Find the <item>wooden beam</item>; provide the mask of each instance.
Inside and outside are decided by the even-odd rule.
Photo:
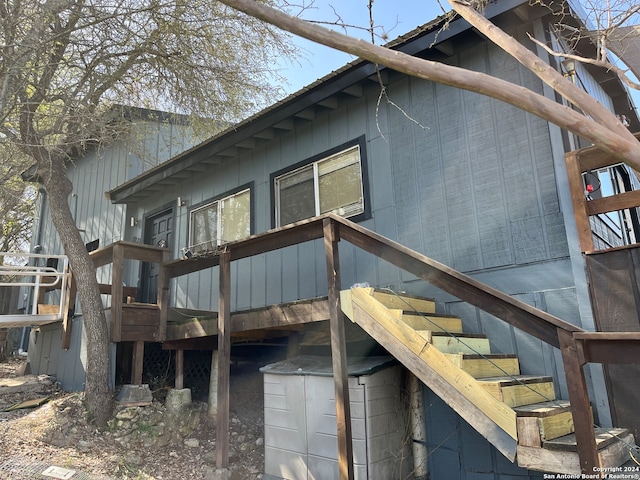
[[[96,268],[112,263],[115,248],[122,248],[124,251],[123,258],[139,260],[147,262],[158,263],[161,261],[163,251],[168,250],[155,246],[126,241],[119,241],[104,247],[96,250],[90,253],[92,259]]]
[[[112,252],[112,287],[111,330],[111,338],[113,342],[120,342],[122,331],[122,310],[121,306],[123,295],[123,275],[124,253],[124,246],[119,244],[114,244]]]
[[[144,350],[144,341],[135,341],[134,345],[132,361],[132,374],[131,383],[134,385],[141,385],[142,383],[143,368]]]
[[[332,96],[318,102],[317,106],[318,105],[325,108],[329,109],[334,110],[338,108],[339,104],[337,96]]]
[[[331,340],[332,361],[335,390],[337,430],[338,444],[338,466],[341,480],[354,480],[353,453],[350,406],[348,382],[347,359],[344,323],[344,318],[340,305],[340,270],[338,244],[339,240],[336,230],[337,224],[326,218],[323,222],[324,239],[327,273]]]
[[[315,119],[316,115],[315,109],[311,107],[296,113],[294,116],[301,119],[306,120],[310,120],[308,121]]]
[[[364,90],[362,84],[359,83],[348,86],[340,92],[349,95],[356,98],[361,98],[364,94]]]
[[[273,129],[269,128],[262,131],[254,133],[254,135],[253,136],[259,139],[264,140],[272,140],[275,138],[275,134]]]
[[[226,480],[228,474],[229,458],[229,391],[230,369],[230,323],[231,279],[230,270],[231,256],[229,251],[225,250],[220,255],[219,280],[218,336],[218,347],[219,363],[217,396],[218,400],[216,424],[216,464],[218,476],[221,480]]]
[[[170,259],[170,253],[168,250],[162,253],[162,258],[159,267],[159,271],[157,299],[157,303],[159,310],[159,321],[158,336],[157,340],[163,342],[166,338],[169,304],[169,297],[170,279],[164,266]]]
[[[574,338],[582,347],[585,362],[602,363],[627,364],[640,364],[640,332],[578,332],[574,334]]]
[[[275,129],[289,131],[293,130],[295,127],[295,123],[293,120],[289,118],[290,119],[284,119],[281,121],[272,125],[273,128]]]
[[[243,140],[237,143],[236,142],[236,147],[246,149],[254,149],[256,145],[256,142],[254,138],[247,138]]]
[[[123,286],[122,288],[123,294],[123,298],[127,298],[131,297],[135,298],[137,294],[137,287],[133,287]],[[99,289],[101,294],[106,295],[112,295],[112,286],[109,284],[99,284]]]
[[[453,56],[455,54],[455,50],[452,39],[449,39],[442,42],[440,42],[434,45],[434,49],[435,48],[439,51],[445,55],[449,56]]]
[[[612,196],[600,198],[586,202],[586,207],[588,215],[593,215],[621,210],[634,208],[640,205],[640,191],[636,190],[617,194]]]
[[[235,242],[231,242],[225,245],[226,249],[231,252],[231,260],[233,261],[272,251],[313,240],[323,238],[322,222],[324,217],[316,217],[309,220],[302,221],[259,234],[253,235],[245,239]],[[187,259],[177,259],[167,263],[168,276],[172,278],[214,267],[219,265],[219,254],[197,256]]]
[[[587,204],[582,177],[582,172],[579,166],[578,159],[578,155],[574,152],[565,155],[565,160],[568,177],[570,191],[572,199],[574,214],[581,252],[593,251],[594,247]]]
[[[231,314],[231,332],[235,334],[254,330],[279,329],[310,323],[329,320],[328,303],[326,297],[314,299],[292,302],[286,304],[274,305],[257,309],[235,312]],[[217,314],[213,312],[200,312],[204,317],[200,317],[196,310],[188,314],[194,317],[168,325],[166,341],[171,342],[206,336],[218,335]]]
[[[580,359],[585,357],[570,333],[558,328],[558,337],[561,351],[574,426],[581,473],[592,475],[601,467],[595,438],[594,421],[588,395],[587,385],[583,369],[584,364]]]
[[[184,350],[180,349],[176,350],[175,369],[175,389],[184,389]]]

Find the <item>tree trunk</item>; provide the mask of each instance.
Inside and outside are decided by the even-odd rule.
[[[104,427],[111,416],[112,398],[108,383],[109,367],[109,339],[106,319],[97,280],[95,267],[73,218],[68,201],[74,187],[66,174],[66,167],[62,158],[48,158],[39,162],[39,173],[48,196],[52,220],[60,237],[65,253],[68,257],[76,280],[87,344],[86,375],[85,394],[87,408],[99,427]]]

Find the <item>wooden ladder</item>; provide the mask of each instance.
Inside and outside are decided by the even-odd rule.
[[[491,353],[490,341],[485,335],[463,333],[461,318],[435,313],[435,304],[433,300],[367,288],[353,288],[341,292],[341,306],[346,316],[359,325],[487,439],[505,456],[522,467],[540,471],[581,475],[570,403],[566,400],[557,399],[552,377],[521,374],[517,355]],[[622,465],[629,460],[628,446],[635,444],[633,435],[624,429],[596,429],[596,440],[601,465],[605,470]]]

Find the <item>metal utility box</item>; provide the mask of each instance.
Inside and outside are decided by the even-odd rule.
[[[332,375],[331,359],[327,357],[303,356],[265,366],[261,370],[264,376],[265,454],[265,479],[310,480],[332,480],[339,478],[334,379]],[[405,397],[402,379],[402,369],[391,356],[349,359],[348,365],[354,460],[356,480],[387,480],[393,478],[408,478],[412,469],[410,433],[408,426],[408,403]]]

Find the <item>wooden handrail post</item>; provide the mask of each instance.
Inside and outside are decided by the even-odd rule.
[[[571,194],[578,236],[580,247],[582,252],[593,251],[594,247],[586,200],[584,190],[584,186],[582,178],[582,170],[580,166],[578,152],[566,153],[565,157],[569,186]]]
[[[326,258],[328,286],[328,295],[333,373],[335,386],[336,412],[338,444],[338,465],[341,480],[354,480],[352,434],[348,380],[346,345],[345,337],[344,320],[340,304],[340,272],[338,247],[339,237],[336,230],[338,225],[328,218],[323,220],[324,243]]]
[[[166,251],[162,253],[159,269],[157,300],[159,311],[158,342],[166,340],[166,335],[168,316],[169,293],[170,279],[165,266],[170,259],[170,251]]]
[[[576,438],[581,471],[584,474],[593,475],[599,472],[600,462],[596,444],[593,417],[588,395],[587,385],[583,369],[584,364],[584,358],[579,345],[574,339],[570,332],[558,328],[558,336],[563,362]]]
[[[122,333],[122,309],[123,287],[124,248],[121,244],[114,244],[113,248],[112,265],[112,284],[111,307],[111,338],[113,342],[120,342]]]
[[[230,268],[231,256],[230,251],[225,250],[220,253],[219,272],[219,297],[218,320],[218,353],[219,357],[218,370],[218,383],[217,396],[218,400],[216,426],[216,455],[217,479],[224,480],[228,479],[229,453],[229,396],[231,332],[230,306],[231,294],[230,296],[231,282]]]

